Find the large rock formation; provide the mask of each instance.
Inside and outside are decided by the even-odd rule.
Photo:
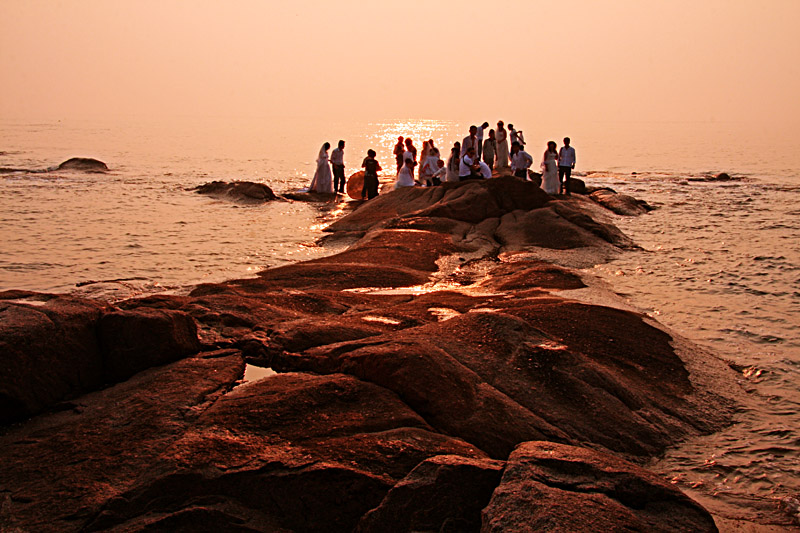
[[[230,530],[245,531],[476,531],[481,527],[507,530],[548,523],[554,528],[714,530],[702,508],[624,459],[642,463],[687,437],[711,432],[730,423],[733,404],[724,388],[707,386],[702,373],[730,371],[711,357],[699,364],[688,350],[676,351],[671,336],[640,314],[574,300],[589,281],[566,266],[576,249],[596,261],[635,245],[608,222],[612,217],[588,198],[551,198],[532,184],[511,177],[426,188],[405,188],[364,203],[329,228],[334,238],[357,239],[345,252],[263,272],[257,278],[202,285],[184,295],[155,295],[110,306],[75,298],[12,292],[0,296],[0,353],[4,353],[2,401],[6,421],[36,414],[65,399],[58,409],[6,429],[0,441],[0,529],[48,531]],[[279,375],[239,386],[245,361],[275,368]],[[537,502],[514,496],[514,486],[537,491]],[[582,523],[568,513],[560,495],[585,514]],[[559,267],[540,258],[559,255],[565,259]]]

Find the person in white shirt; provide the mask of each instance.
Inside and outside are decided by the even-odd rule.
[[[334,192],[339,192],[344,193],[346,184],[344,158],[343,160],[344,154],[343,153],[345,145],[345,140],[339,140],[338,147],[331,152],[330,160],[333,172],[333,176]]]
[[[440,185],[442,181],[446,181],[446,177],[448,173],[448,169],[445,164],[443,160],[439,159],[437,163],[438,167],[437,171],[433,174],[432,179],[433,185]]]
[[[570,195],[569,185],[569,181],[571,177],[571,171],[574,169],[576,160],[575,152],[574,148],[570,146],[570,138],[568,136],[563,139],[564,145],[559,151],[558,164],[559,194],[563,190],[565,194]]]
[[[526,144],[522,135],[522,131],[515,130],[513,124],[509,124],[508,127],[509,136],[512,146],[514,142],[518,142],[522,148]]]
[[[432,178],[435,173],[439,168],[439,163],[441,160],[438,156],[429,152],[429,154],[422,163],[419,176],[421,182],[425,183],[429,186],[433,185]]]
[[[465,137],[462,142],[461,147],[461,156],[466,155],[468,148],[472,147],[477,154],[477,126],[471,125],[469,131],[469,136]]]
[[[477,157],[479,160],[482,158],[482,154],[484,137],[484,133],[485,129],[489,127],[488,122],[484,122],[481,126],[477,128],[477,132],[476,136],[477,140]]]
[[[488,165],[483,161],[479,161],[480,171],[481,175],[484,179],[488,179],[492,178],[492,171]]]
[[[533,162],[533,159],[531,155],[524,151],[519,143],[517,142],[512,143],[511,154],[512,154],[511,161],[511,165],[512,171],[515,176],[525,180],[527,180],[528,174],[528,170],[531,166]]]
[[[394,188],[395,190],[404,187],[411,187],[415,186],[413,175],[414,160],[406,157],[404,165],[398,173]]]
[[[475,150],[473,147],[469,147],[467,150],[465,155],[460,158],[459,173],[459,180],[463,181],[477,177],[473,173],[473,167],[475,155]]]

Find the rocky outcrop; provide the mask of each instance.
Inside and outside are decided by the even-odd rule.
[[[554,531],[559,532],[592,531],[717,532],[714,520],[707,511],[664,480],[641,468],[604,453],[552,443],[530,442],[519,446],[510,456],[501,481],[484,511],[482,532]]]
[[[122,381],[147,368],[176,360],[199,351],[200,346],[194,321],[181,311],[148,309],[144,308],[133,311],[121,311],[95,301],[60,295],[39,294],[20,291],[0,292],[0,349],[3,359],[0,368],[0,423],[6,423],[30,417],[64,400],[68,400],[106,384]]]
[[[76,170],[86,172],[107,172],[109,169],[105,163],[96,159],[90,158],[75,157],[61,163],[55,170]]]
[[[613,529],[652,526],[707,530],[703,510],[650,474],[607,453],[642,463],[686,437],[712,432],[731,422],[732,402],[688,371],[685,352],[675,353],[671,336],[638,313],[575,301],[575,293],[589,284],[582,273],[546,262],[536,254],[565,254],[577,249],[609,253],[635,246],[604,217],[605,210],[583,196],[551,198],[533,184],[512,178],[399,190],[362,204],[329,228],[334,239],[343,234],[356,242],[339,254],[261,272],[257,278],[201,285],[182,295],[156,295],[108,306],[86,300],[18,292],[0,294],[3,348],[14,355],[4,377],[28,415],[68,398],[59,408],[6,429],[0,440],[0,529],[42,531],[234,530],[249,531],[366,531],[524,529],[528,523]],[[271,367],[279,374],[241,385],[245,361]],[[537,491],[541,500],[529,501],[513,487]],[[708,358],[704,371],[731,369]],[[13,375],[13,368],[24,368],[24,380]],[[61,391],[44,399],[37,390]],[[573,510],[586,509],[581,523]]]
[[[242,204],[260,204],[275,200],[278,198],[269,187],[265,184],[242,181],[225,182],[223,181],[215,181],[193,188],[197,193],[213,197],[219,199]]]

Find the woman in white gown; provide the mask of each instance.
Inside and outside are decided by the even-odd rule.
[[[321,193],[334,193],[331,168],[329,162],[329,156],[327,151],[330,147],[330,143],[325,142],[320,151],[317,160],[317,167],[311,183],[309,187],[309,191]]]
[[[549,194],[558,194],[560,189],[560,185],[558,177],[558,158],[557,145],[554,141],[547,142],[547,150],[544,152],[541,167],[543,172],[542,179],[542,189]]]
[[[499,170],[509,168],[509,148],[506,128],[505,130],[503,121],[499,121],[497,124],[496,137],[496,164],[494,168]]]
[[[397,176],[394,188],[396,190],[403,187],[412,187],[416,185],[413,176],[413,161],[410,157],[406,158],[404,166],[402,167]]]

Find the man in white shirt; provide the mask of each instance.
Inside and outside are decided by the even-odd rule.
[[[477,127],[473,125],[469,128],[470,135],[464,138],[461,147],[461,156],[466,155],[467,151],[470,147],[474,149],[476,154],[478,149],[477,132]]]
[[[488,122],[484,122],[481,126],[477,128],[477,132],[476,136],[477,140],[477,146],[476,150],[477,154],[477,157],[480,161],[482,158],[482,150],[484,137],[484,133],[485,129],[489,127]]]
[[[509,138],[512,146],[514,142],[518,142],[522,148],[526,144],[522,134],[524,132],[515,130],[513,124],[508,124]]]
[[[334,192],[339,192],[344,193],[346,182],[344,170],[345,168],[343,156],[343,152],[345,145],[345,140],[339,140],[337,148],[332,151],[330,159],[332,166],[334,182]]]
[[[531,155],[524,151],[519,143],[516,142],[512,144],[511,153],[512,154],[511,161],[511,165],[512,171],[516,177],[527,180],[528,176],[528,170],[533,163],[533,159]]]
[[[574,169],[576,160],[575,152],[574,148],[570,146],[570,138],[566,137],[563,139],[564,145],[559,151],[558,173],[559,179],[559,193],[563,190],[565,194],[570,195],[569,183],[572,169]]]
[[[472,167],[474,163],[475,154],[475,150],[473,147],[469,147],[464,155],[460,158],[459,171],[459,180],[464,181],[472,178]]]
[[[480,170],[481,175],[484,179],[488,179],[492,178],[492,171],[490,167],[484,162],[479,160]]]

